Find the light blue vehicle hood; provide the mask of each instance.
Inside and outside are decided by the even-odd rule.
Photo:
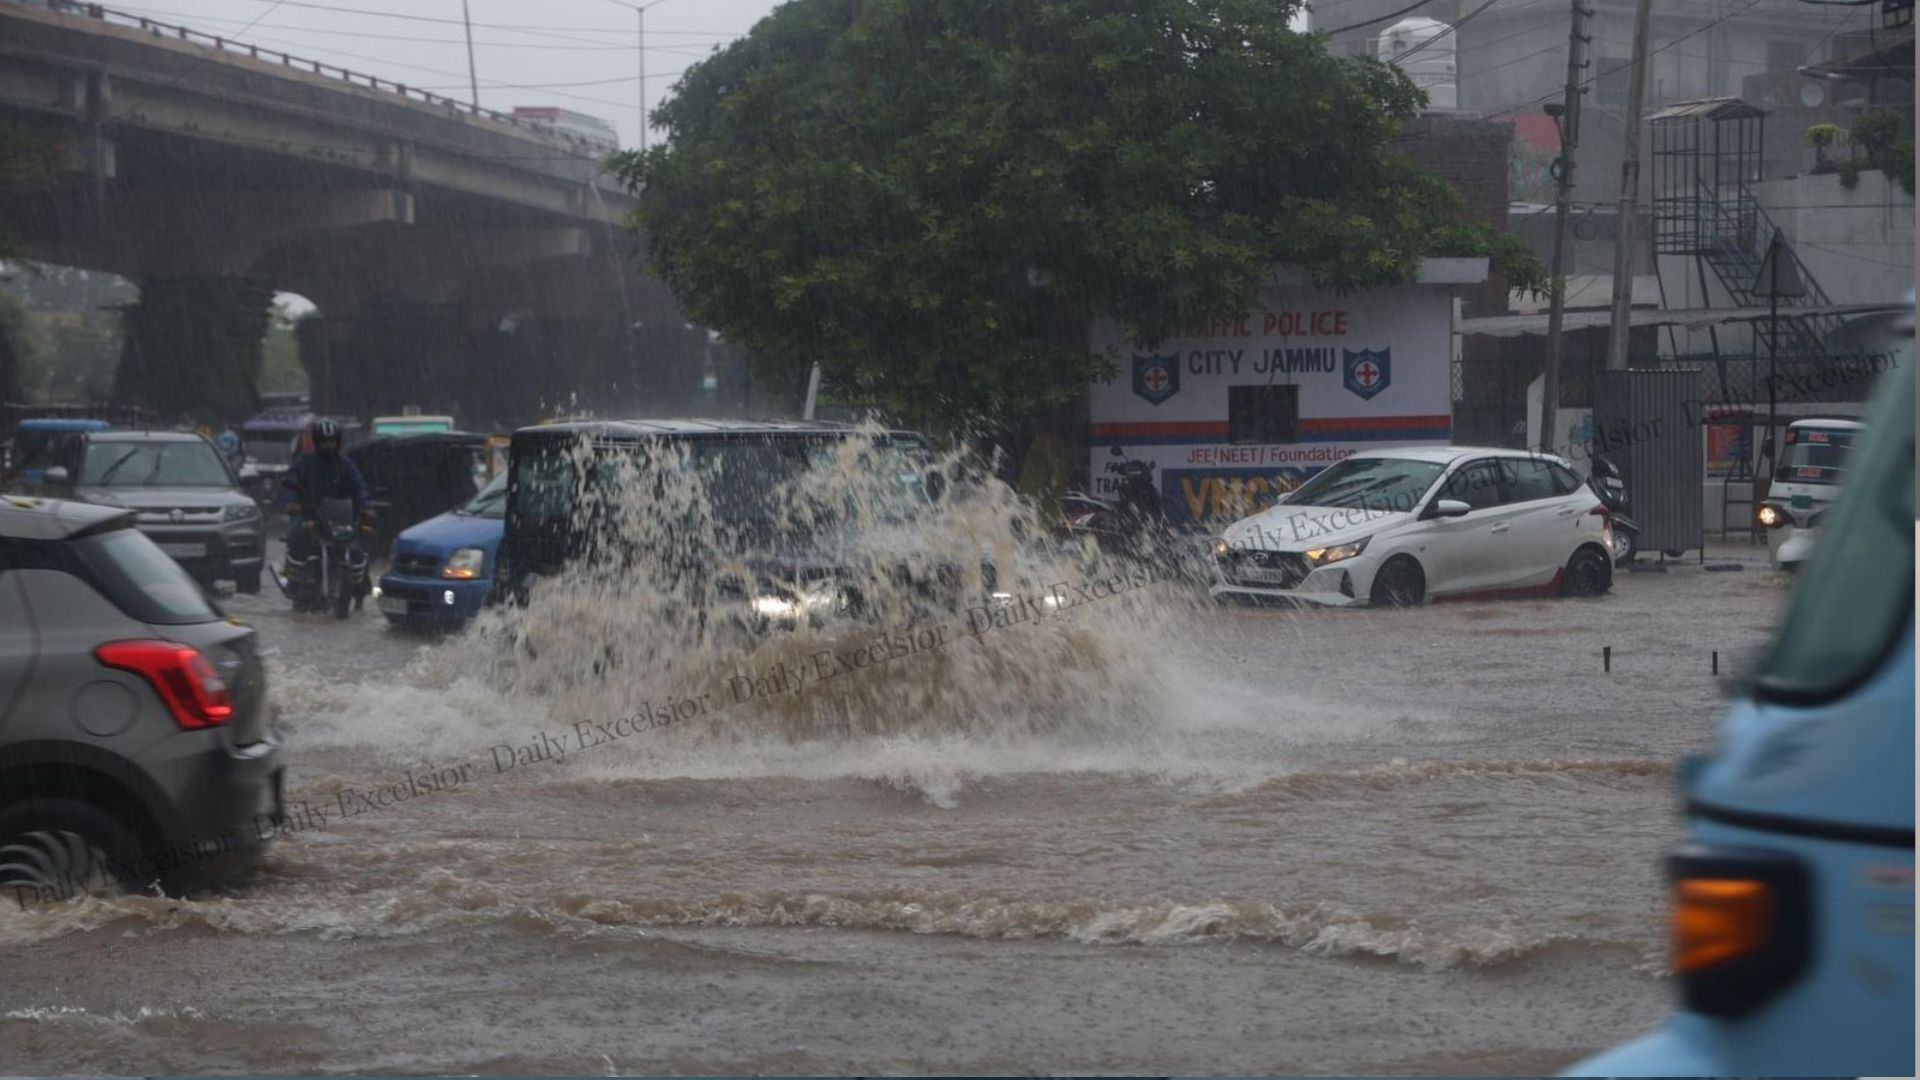
[[[1689,785],[1689,800],[1718,809],[1876,829],[1913,829],[1915,798],[1915,651],[1914,620],[1909,612],[1905,631],[1889,656],[1858,690],[1835,702],[1812,707],[1797,707],[1745,699],[1733,705],[1722,725],[1719,747],[1712,760],[1701,766]]]

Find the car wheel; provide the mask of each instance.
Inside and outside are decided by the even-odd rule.
[[[1583,546],[1574,553],[1565,569],[1562,581],[1562,596],[1598,596],[1610,590],[1612,575],[1612,562],[1595,546]]]
[[[258,594],[262,587],[262,572],[257,569],[250,572],[237,573],[235,580],[235,586],[236,592],[246,594]]]
[[[1636,539],[1630,530],[1615,528],[1612,533],[1612,554],[1615,565],[1622,566],[1632,562],[1637,556]]]
[[[110,898],[131,891],[127,877],[140,864],[140,846],[135,836],[117,817],[89,803],[64,799],[28,799],[0,812],[0,891],[19,903],[62,901],[88,896]]]
[[[1402,608],[1419,606],[1424,598],[1424,574],[1417,562],[1406,556],[1396,556],[1381,567],[1374,579],[1370,594],[1370,601],[1373,606]]]

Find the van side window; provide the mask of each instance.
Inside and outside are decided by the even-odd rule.
[[[1910,625],[1913,598],[1915,494],[1914,364],[1910,361],[1883,380],[1873,416],[1853,453],[1839,505],[1829,516],[1820,545],[1795,588],[1779,635],[1758,669],[1756,688],[1759,697],[1796,703],[1818,702],[1840,696],[1876,670]]]

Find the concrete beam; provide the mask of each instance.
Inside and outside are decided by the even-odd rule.
[[[451,304],[471,277],[504,267],[586,258],[593,250],[589,229],[575,227],[499,229],[382,225],[303,237],[299,243],[278,248],[254,264],[254,272],[313,300],[328,315],[351,319],[370,301],[381,297],[425,304]]]
[[[73,187],[55,196],[50,207],[22,232],[30,257],[46,262],[108,270],[132,277],[190,274],[250,274],[268,252],[301,238],[380,224],[404,225],[413,219],[413,197],[405,192],[379,189],[332,189],[312,191],[133,191],[109,185],[102,205],[94,206],[91,191]]]
[[[74,121],[104,123],[286,156],[290,161],[329,165],[542,213],[616,224],[631,207],[631,200],[615,181],[601,175],[596,160],[553,135],[402,96],[391,86],[376,88],[282,63],[178,41],[93,19],[0,3],[0,106],[59,115]],[[101,71],[110,74],[114,91],[94,111],[75,83]]]

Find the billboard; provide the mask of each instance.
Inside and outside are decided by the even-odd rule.
[[[1152,461],[1169,522],[1188,527],[1216,527],[1263,508],[1322,468],[1360,450],[1397,445],[1448,443],[1451,436],[1452,297],[1445,287],[1410,285],[1341,295],[1298,287],[1263,288],[1259,309],[1237,319],[1217,319],[1183,329],[1151,348],[1129,340],[1114,320],[1100,319],[1093,327],[1091,347],[1116,365],[1116,374],[1090,388],[1090,442],[1095,495],[1113,495],[1116,464],[1124,460]]]

